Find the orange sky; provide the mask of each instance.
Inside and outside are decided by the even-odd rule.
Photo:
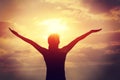
[[[79,36],[92,29],[102,28],[102,31],[98,33],[94,34],[91,35],[77,44],[70,52],[67,57],[66,64],[66,74],[67,80],[93,80],[97,78],[93,76],[99,76],[103,74],[104,67],[107,65],[108,66],[111,64],[117,64],[116,61],[112,60],[110,56],[115,56],[119,53],[120,49],[120,43],[119,39],[120,29],[120,16],[119,18],[120,12],[120,2],[119,0],[113,1],[114,0],[109,0],[109,2],[106,1],[108,0],[102,0],[100,3],[99,0],[66,0],[62,1],[56,0],[19,0],[21,1],[15,0],[0,0],[0,54],[0,62],[1,60],[0,67],[1,67],[0,78],[3,78],[10,75],[12,76],[11,79],[13,80],[17,78],[21,77],[21,79],[32,80],[44,80],[45,78],[45,70],[46,70],[44,61],[42,57],[33,47],[26,43],[21,40],[12,34],[8,29],[8,27],[10,27],[26,37],[35,41],[42,46],[47,48],[48,44],[47,43],[47,37],[52,31],[56,31],[55,28],[57,28],[58,32],[60,35],[60,40],[61,42],[60,47],[64,46],[75,38]],[[105,80],[108,78],[106,76]]]

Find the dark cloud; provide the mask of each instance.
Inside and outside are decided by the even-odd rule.
[[[16,74],[15,76],[16,72],[15,70],[17,69],[19,63],[17,62],[19,61],[15,61],[17,60],[10,57],[12,57],[11,53],[8,53],[8,54],[0,56],[0,79],[3,80],[15,80]],[[2,54],[2,53],[1,52],[1,54]],[[16,64],[17,64],[17,65],[16,66]]]
[[[96,13],[107,12],[114,8],[119,6],[120,8],[120,0],[83,0],[81,1],[85,4],[82,5],[86,5],[84,6],[90,8],[91,12]]]
[[[120,38],[119,35],[120,37],[120,32],[112,32],[114,33],[109,33],[110,37],[109,36],[109,41],[118,42],[120,42]]]
[[[35,53],[30,53],[30,51],[13,51],[12,53],[8,52],[6,54],[2,55],[0,55],[0,79],[3,80],[44,80],[45,76],[44,66],[40,57],[41,56],[37,56],[37,57],[29,54],[33,54]]]
[[[102,59],[103,56],[107,57],[111,57],[112,55],[120,55],[120,44],[116,45],[108,45],[107,47],[98,49],[90,48],[92,47],[84,48],[80,49],[80,53],[84,53],[85,55],[89,57],[89,59],[93,59],[93,61],[98,59]],[[118,58],[114,59],[113,58],[113,63],[115,59],[116,60]],[[118,59],[119,62],[120,60],[118,57],[119,61]],[[120,56],[117,56],[119,57],[120,57]],[[101,58],[98,58],[99,57]]]
[[[110,54],[106,54],[106,57],[108,61],[112,63],[111,65],[105,65],[103,68],[102,72],[103,72],[97,80],[120,80],[120,45],[116,45],[118,46],[110,46],[108,47],[109,53]]]
[[[1,19],[0,20],[2,19],[3,20],[8,20],[12,18],[13,18],[14,15],[15,17],[16,12],[18,12],[19,11],[17,7],[17,3],[16,5],[17,0],[0,0],[0,15]]]
[[[93,72],[93,74],[94,76],[92,77],[96,79],[91,79],[91,78],[88,80],[119,80],[120,78],[120,46],[119,44],[117,45],[110,45],[104,48],[100,49],[96,49],[89,47],[85,48],[81,48],[79,52],[76,54],[80,54],[81,53],[85,55],[86,56],[81,57],[79,56],[75,58],[78,58],[76,65],[78,66],[82,66],[86,67],[86,71],[87,69],[88,71],[89,67],[93,66],[92,67],[98,66],[100,68],[98,71],[95,67],[94,71],[95,69],[96,71],[95,75]],[[78,64],[79,62],[80,64],[80,65]]]
[[[104,48],[95,49],[95,48],[90,47],[82,48],[77,52],[73,55],[75,55],[76,53],[75,59],[72,59],[71,62],[75,63],[76,66],[79,67],[78,71],[75,72],[79,72],[79,74],[81,74],[80,72],[82,71],[85,72],[91,70],[93,76],[92,76],[88,79],[82,79],[85,80],[119,80],[120,78],[120,67],[119,69],[120,65],[120,46],[119,44],[117,45],[110,45]],[[83,56],[81,55],[79,54],[83,54]],[[82,75],[83,74],[85,73],[82,73]],[[95,70],[95,74],[94,72]]]
[[[84,42],[84,43],[88,43],[92,45],[92,44],[96,44],[94,45],[99,44],[97,45],[102,44],[109,45],[107,44],[112,45],[119,45],[120,43],[120,39],[119,34],[120,36],[119,28],[117,32],[117,30],[113,31],[107,31],[104,33],[99,34],[97,35],[93,35],[90,37],[89,37],[88,41],[87,38]],[[95,40],[96,39],[98,40]]]

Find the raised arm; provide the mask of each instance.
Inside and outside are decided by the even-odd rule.
[[[75,44],[86,37],[92,33],[98,32],[99,31],[103,29],[98,29],[96,30],[92,30],[78,37],[71,42],[69,44],[62,48],[66,53],[70,51],[75,45]]]
[[[15,31],[10,28],[8,29],[15,35],[26,42],[30,44],[35,48],[41,53],[44,55],[44,54],[46,51],[46,49],[42,47],[33,41],[29,39],[22,36]]]

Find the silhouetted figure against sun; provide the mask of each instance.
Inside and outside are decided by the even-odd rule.
[[[26,42],[30,44],[40,52],[43,56],[46,64],[47,72],[46,76],[46,80],[66,80],[65,73],[65,62],[67,53],[74,47],[76,43],[83,39],[92,33],[100,31],[102,29],[92,30],[78,37],[71,42],[67,45],[62,48],[59,48],[59,42],[60,44],[59,35],[55,34],[51,34],[48,38],[48,42],[49,46],[48,49],[42,47],[33,41],[29,39],[22,36],[15,31],[9,28],[12,33],[16,35],[16,36],[20,38]]]

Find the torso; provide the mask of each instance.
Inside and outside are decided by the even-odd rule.
[[[46,80],[65,80],[65,70],[64,69],[65,65],[66,53],[61,50],[63,49],[59,49],[54,51],[49,51],[49,49],[45,55],[44,54],[44,59],[46,63],[47,71],[47,75]]]

